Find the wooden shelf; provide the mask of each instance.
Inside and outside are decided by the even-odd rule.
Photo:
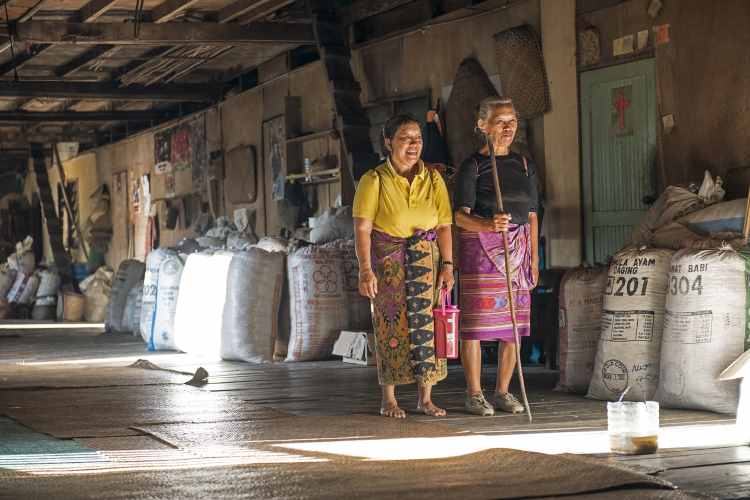
[[[300,143],[316,139],[319,139],[329,135],[333,135],[336,131],[333,129],[329,129],[320,131],[299,136],[287,138],[286,141],[287,144],[291,144]]]
[[[340,182],[340,178],[337,174],[335,177],[322,178],[316,179],[312,179],[309,181],[302,180],[297,182],[300,184],[303,185],[311,185],[326,184]]]
[[[308,174],[302,173],[286,175],[286,181],[291,183],[298,182],[305,184],[310,184],[319,183],[322,181],[340,180],[340,168],[332,169],[313,171]],[[310,180],[306,180],[309,176]],[[333,176],[331,177],[325,178],[328,176]]]

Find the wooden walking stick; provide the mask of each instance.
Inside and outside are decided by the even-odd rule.
[[[509,245],[507,232],[501,232],[503,244],[505,269],[508,300],[511,316],[515,345],[516,343],[516,366],[520,384],[522,398],[530,424],[532,421],[532,417],[525,388],[525,384],[521,362],[521,346],[518,330],[516,314],[512,288],[512,270],[509,258]],[[487,133],[486,138],[491,160],[494,186],[498,210],[503,214],[504,210],[501,188],[495,155],[491,138]]]

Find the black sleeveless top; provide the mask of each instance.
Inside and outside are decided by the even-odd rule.
[[[505,212],[511,215],[513,224],[527,224],[529,212],[536,212],[538,207],[538,197],[536,167],[533,161],[528,159],[525,167],[522,155],[512,152],[508,155],[498,155],[496,158]],[[469,208],[473,214],[488,218],[498,213],[492,173],[491,157],[476,152],[462,163],[456,176],[454,195],[454,209]]]

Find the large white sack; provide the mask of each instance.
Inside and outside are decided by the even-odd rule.
[[[705,205],[698,195],[686,189],[675,186],[668,186],[648,211],[637,228],[635,229],[631,238],[632,243],[639,245],[652,245],[654,232],[659,228],[696,210],[701,208]]]
[[[291,311],[289,285],[289,281],[287,275],[287,261],[285,254],[284,265],[284,279],[279,310],[279,325],[275,342],[274,353],[274,361],[283,361],[287,358],[291,327]]]
[[[353,330],[373,331],[373,326],[370,299],[359,294],[359,266],[356,253],[354,240],[341,240],[335,243],[342,250],[344,281],[344,289],[349,305],[349,317],[346,329]]]
[[[603,298],[607,282],[607,268],[602,266],[591,268],[579,268],[568,271],[561,280],[559,304],[559,360],[560,378],[556,390],[580,393],[586,393],[591,379],[598,343],[601,333],[601,322]]]
[[[352,208],[348,206],[336,208],[329,208],[321,215],[310,220],[310,241],[315,244],[322,244],[342,239],[345,240],[353,240],[354,236],[354,228],[352,214]]]
[[[85,297],[84,320],[90,322],[101,323],[105,321],[111,287],[109,282],[103,279],[94,279],[89,285],[84,293]]]
[[[130,332],[134,335],[140,335],[140,321],[142,300],[143,288],[143,281],[141,280],[132,287],[128,294],[125,307],[123,314],[122,327],[125,332]]]
[[[181,277],[184,267],[184,259],[178,254],[172,254],[165,257],[160,266],[157,283],[157,294],[153,317],[152,329],[148,345],[149,350],[173,350],[177,348],[174,331],[174,322],[180,286]]]
[[[17,275],[14,283],[7,295],[7,299],[10,303],[25,304],[30,304],[34,302],[35,295],[39,285],[39,278],[37,274],[26,275],[20,271]]]
[[[61,280],[59,274],[55,271],[47,269],[43,269],[38,272],[40,281],[39,286],[36,292],[36,296],[35,305],[40,306],[52,306],[56,305],[58,292],[60,288]]]
[[[701,237],[680,222],[671,222],[656,230],[653,234],[651,242],[651,246],[658,248],[663,248],[677,250],[685,248],[688,243]]]
[[[288,273],[291,309],[291,333],[286,361],[302,361],[326,359],[332,355],[333,345],[341,330],[346,329],[349,320],[348,299],[344,286],[343,260],[341,251],[332,245],[302,247],[288,256]]]
[[[277,237],[264,237],[259,240],[259,242],[253,246],[262,249],[269,252],[282,252],[286,254],[289,252],[289,241],[285,239]]]
[[[737,381],[718,381],[719,374],[749,347],[747,289],[748,269],[747,256],[731,250],[681,250],[672,260],[667,299],[659,384],[656,398],[663,406],[706,410],[724,413],[735,413],[738,404],[739,386]]]
[[[144,279],[145,266],[143,262],[133,259],[129,259],[121,262],[113,281],[107,313],[106,325],[112,330],[117,332],[126,331],[123,326],[123,315],[129,291],[136,283]]]
[[[207,252],[191,254],[187,259],[180,283],[180,292],[177,298],[177,306],[174,323],[175,342],[178,349],[191,354],[202,355],[213,358],[219,358],[221,351],[222,323],[227,292],[228,276],[233,254],[228,252]]]
[[[743,232],[745,214],[747,199],[744,198],[715,204],[694,212],[679,219],[679,222],[685,225],[693,231],[699,234],[711,236],[721,233],[732,233],[739,235]]]
[[[279,324],[279,310],[285,277],[285,254],[278,252],[268,252],[253,247],[247,251],[235,252],[231,260],[228,275],[226,300],[223,315],[221,342],[221,359],[253,362],[271,362],[274,358],[275,343]]]
[[[287,259],[289,251],[289,242],[280,238],[274,238],[264,237],[254,247],[270,252],[278,252],[284,256],[284,281],[282,291],[281,301],[279,309],[279,325],[276,338],[274,352],[274,361],[284,361],[287,356],[291,327],[291,311],[289,287],[289,281],[287,275]]]
[[[175,250],[163,248],[159,248],[149,253],[146,259],[145,268],[140,324],[139,329],[144,342],[149,343],[154,317],[154,311],[156,303],[158,275],[161,264],[168,256],[178,255]]]
[[[673,251],[663,249],[646,249],[628,248],[616,254],[609,270],[603,305],[601,332],[591,381],[587,397],[605,400],[616,400],[627,387],[631,388],[624,399],[634,401],[650,400],[657,388],[659,370],[659,361],[669,266]]]
[[[35,257],[32,251],[17,251],[17,252],[8,257],[7,262],[10,268],[29,276],[35,271],[36,267]]]
[[[257,243],[251,247],[270,252],[276,252],[283,256],[284,260],[283,267],[284,276],[280,306],[279,307],[278,326],[275,343],[274,352],[274,361],[284,361],[287,356],[291,325],[291,316],[289,290],[289,282],[287,278],[287,258],[289,246],[289,242],[280,238],[268,237],[264,237]]]
[[[2,264],[0,267],[0,298],[5,298],[13,285],[16,279],[17,271],[6,264]]]

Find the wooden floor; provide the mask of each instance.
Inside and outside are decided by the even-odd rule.
[[[380,403],[375,368],[344,364],[338,361],[264,365],[211,361],[180,354],[147,352],[136,338],[119,335],[97,335],[95,329],[77,334],[39,330],[0,330],[0,412],[42,432],[58,437],[86,437],[102,446],[117,439],[143,439],[144,432],[170,443],[218,432],[236,432],[236,439],[255,440],[271,431],[277,441],[313,441],[316,432],[311,428],[270,431],[261,424],[279,415],[307,416],[309,422],[323,422],[332,415],[352,415],[352,419],[374,415]],[[404,437],[431,437],[448,440],[466,452],[490,448],[516,448],[555,453],[582,453],[608,463],[619,463],[674,483],[681,488],[721,498],[750,498],[750,447],[733,446],[718,437],[735,423],[732,417],[705,412],[661,410],[662,433],[673,447],[660,450],[657,454],[638,457],[616,456],[606,453],[606,411],[604,403],[553,391],[557,373],[533,367],[527,369],[527,382],[534,420],[531,424],[524,415],[499,414],[493,417],[475,417],[463,411],[463,374],[460,366],[452,365],[448,379],[434,388],[434,401],[448,410],[448,417],[437,420],[415,413],[416,387],[401,387],[397,393],[403,407],[410,411]],[[170,384],[169,399],[157,417],[146,408],[133,410],[128,398],[135,384],[146,398],[151,390],[154,398],[164,397],[163,384]],[[161,424],[167,411],[170,421],[181,422],[181,413],[202,397],[220,397],[221,404],[201,417],[191,416],[179,430]],[[93,423],[79,405],[70,402],[96,388],[97,407],[91,409],[107,416],[99,423]],[[187,380],[199,365],[209,372],[207,383],[197,392],[178,384]],[[252,428],[232,427],[233,414],[255,412],[258,423]],[[705,434],[700,446],[679,446],[683,426],[690,426],[689,435]],[[41,396],[54,414],[71,414],[69,419],[52,418],[29,403]],[[137,369],[122,370],[139,358],[148,359],[158,367],[172,371]],[[376,458],[384,451],[374,446],[370,449],[358,442],[352,455]],[[132,414],[126,419],[117,417],[129,403],[130,412],[139,410],[138,421],[146,424],[140,428],[132,428]],[[339,439],[367,434],[368,429],[341,429]],[[494,375],[492,367],[484,368],[483,387],[491,387]],[[336,449],[347,455],[347,443],[342,441]],[[212,422],[228,422],[217,428]]]

